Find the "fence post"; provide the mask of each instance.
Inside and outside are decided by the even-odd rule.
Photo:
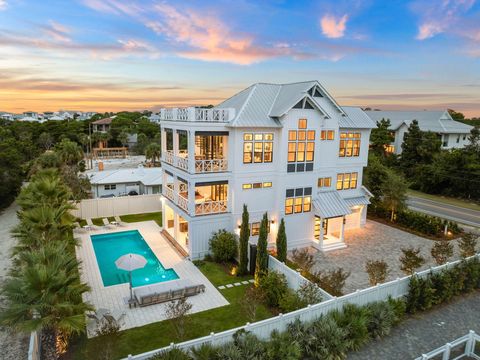
[[[442,357],[442,360],[449,360],[450,358],[451,350],[452,346],[451,343],[446,343],[445,348],[445,350]]]
[[[128,356],[128,360],[132,360],[133,358],[133,357],[130,353]]]
[[[474,354],[475,344],[476,343],[475,336],[475,332],[472,330],[470,330],[469,333],[469,339],[466,346],[465,351],[465,355],[467,356],[471,356]]]

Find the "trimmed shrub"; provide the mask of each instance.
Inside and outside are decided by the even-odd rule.
[[[265,213],[262,219],[260,226],[258,239],[257,246],[256,263],[255,272],[255,285],[258,286],[260,279],[267,273],[268,269],[268,257],[269,255],[267,250],[268,244],[268,215],[269,214]]]
[[[239,262],[238,275],[244,275],[248,273],[248,242],[250,235],[249,215],[247,205],[243,205],[242,221],[240,229],[239,244]]]
[[[277,257],[279,261],[284,262],[287,260],[287,239],[284,220],[282,217],[277,235],[276,242]]]
[[[388,265],[385,261],[381,260],[367,260],[365,267],[367,273],[368,273],[370,285],[374,286],[381,283],[384,283],[388,274],[389,270],[388,269]]]
[[[322,294],[319,287],[315,284],[311,282],[305,282],[297,291],[297,293],[302,301],[305,305],[304,306],[316,304],[322,302],[323,298]]]
[[[418,248],[408,247],[410,248],[401,248],[402,254],[400,258],[401,265],[400,269],[407,275],[411,275],[419,268],[424,264],[425,260],[420,254],[420,249]]]
[[[221,263],[229,262],[234,260],[237,254],[237,243],[235,234],[228,232],[224,229],[221,229],[214,233],[212,237],[209,242],[210,252],[211,250],[214,261]]]
[[[260,277],[259,282],[259,287],[261,290],[263,292],[266,304],[271,307],[278,307],[281,299],[289,291],[286,279],[284,275],[274,271],[270,271],[264,276]]]
[[[475,255],[476,251],[476,248],[478,240],[478,236],[472,233],[465,233],[462,237],[462,238],[458,240],[458,245],[460,249],[460,253],[463,258],[466,258]]]
[[[350,276],[350,272],[344,272],[343,268],[339,268],[335,270],[324,271],[326,272],[319,271],[311,274],[312,280],[314,282],[321,288],[327,292],[331,295],[336,296],[343,296],[343,289],[345,285],[346,279]]]
[[[449,258],[453,256],[453,246],[451,242],[447,240],[438,240],[439,241],[436,241],[431,250],[431,254],[432,256],[435,260],[438,265],[442,265],[446,263],[447,262]]]
[[[292,252],[292,261],[302,270],[302,274],[307,273],[309,272],[315,262],[312,254],[310,254],[308,248],[303,248],[299,250],[295,248]]]

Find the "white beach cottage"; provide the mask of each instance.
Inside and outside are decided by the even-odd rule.
[[[238,93],[211,109],[197,108],[161,109],[159,114],[162,138],[163,204],[163,221],[166,234],[180,244],[193,260],[207,255],[212,232],[222,228],[239,233],[243,204],[247,204],[250,215],[251,243],[256,245],[261,216],[267,211],[269,218],[269,245],[274,245],[280,219],[285,218],[289,249],[311,245],[323,251],[344,248],[344,230],[365,225],[367,207],[371,194],[361,185],[363,169],[367,164],[370,131],[376,124],[358,107],[340,107],[318,81],[288,84],[275,84],[257,83]]]

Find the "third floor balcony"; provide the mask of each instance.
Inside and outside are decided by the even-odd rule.
[[[196,132],[190,135],[185,131],[173,130],[165,129],[163,132],[165,147],[162,153],[162,161],[186,172],[191,173],[209,173],[224,172],[228,171],[228,132]]]

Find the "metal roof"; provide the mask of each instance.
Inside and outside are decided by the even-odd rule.
[[[384,119],[389,119],[391,124],[390,129],[396,130],[403,124],[409,126],[413,120],[417,120],[421,131],[430,131],[438,133],[469,133],[473,127],[469,125],[453,120],[448,112],[449,111],[364,111],[375,123]]]
[[[318,192],[316,196],[313,199],[314,214],[322,218],[330,218],[342,216],[346,215],[351,214],[351,209],[347,202],[339,195],[338,191],[334,190],[335,191]]]
[[[308,97],[317,108],[328,117],[344,116],[345,112],[335,101],[321,85],[318,81],[308,81],[286,84],[257,83],[243,90],[216,106],[215,108],[231,108],[235,109],[235,117],[228,126],[237,127],[281,127],[282,125],[279,118],[289,111],[293,106],[305,97]],[[356,121],[361,119],[361,124],[356,127],[366,127],[366,120],[359,115],[358,112],[354,112],[357,120],[350,119],[349,124],[353,128]],[[322,97],[312,97],[307,93],[312,87],[316,87],[322,95]]]
[[[162,173],[161,168],[132,168],[128,169],[108,170],[95,172],[90,175],[90,181],[92,185],[113,184],[136,182],[140,182],[147,186],[150,185],[158,185],[162,184]]]
[[[343,116],[339,121],[339,128],[360,128],[369,129],[376,128],[376,124],[360,107],[346,106],[342,107],[347,116]]]
[[[370,203],[369,199],[365,196],[357,196],[359,197],[348,198],[344,199],[347,204],[349,207],[361,205],[369,205]]]

